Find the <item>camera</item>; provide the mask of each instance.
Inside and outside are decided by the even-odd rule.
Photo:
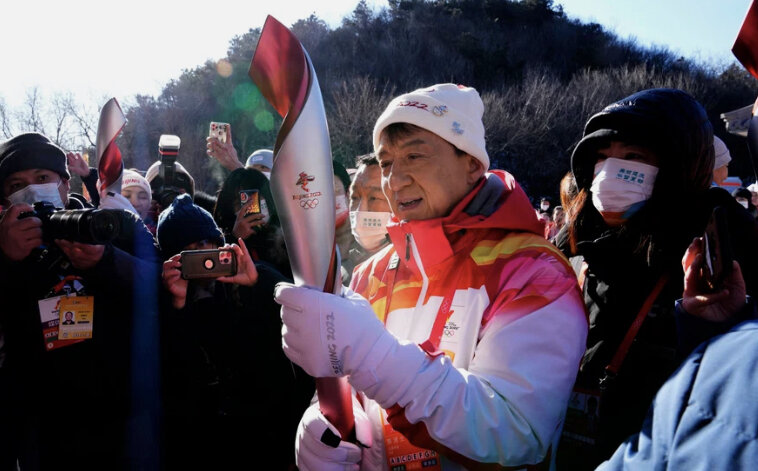
[[[180,194],[180,190],[176,182],[176,172],[175,163],[178,157],[181,141],[177,135],[164,134],[160,136],[159,143],[160,164],[158,177],[160,177],[161,185],[155,192],[155,198],[163,209],[167,207],[173,202],[174,198]]]
[[[221,248],[217,249],[181,251],[181,271],[183,279],[200,279],[217,278],[223,276],[234,276],[237,272],[237,265],[236,254],[230,248]]]
[[[18,218],[37,217],[42,221],[43,240],[49,244],[56,239],[60,239],[95,245],[103,244],[113,240],[121,235],[125,227],[131,227],[124,221],[125,215],[123,210],[113,209],[97,209],[57,210],[51,202],[42,201],[33,204],[34,211],[22,212]]]

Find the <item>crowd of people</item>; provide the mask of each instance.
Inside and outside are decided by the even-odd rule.
[[[703,107],[686,92],[672,89],[646,89],[601,109],[587,121],[555,199],[541,197],[537,208],[508,171],[490,167],[482,119],[484,104],[475,88],[441,83],[397,96],[376,119],[369,153],[357,157],[351,170],[334,161],[335,229],[343,286],[337,295],[296,285],[270,183],[274,151],[256,148],[243,163],[231,139],[207,138],[207,153],[228,170],[215,195],[197,190],[191,173],[178,162],[122,171],[122,210],[100,205],[98,174],[78,153],[66,153],[41,133],[20,134],[0,144],[0,278],[5,299],[0,305],[0,470],[250,468],[295,470],[508,469],[746,469],[756,462],[755,368],[756,310],[752,300],[758,288],[758,186],[728,192],[718,186],[728,174],[729,150],[715,135]],[[313,378],[348,377],[355,427],[346,437],[322,412]],[[194,277],[190,254],[218,254],[207,270],[234,260],[235,270]],[[80,176],[89,197],[71,191],[72,174]]]

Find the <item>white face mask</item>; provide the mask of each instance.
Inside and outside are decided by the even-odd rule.
[[[643,206],[646,201],[650,198],[658,171],[657,167],[645,163],[615,158],[607,158],[602,162],[598,162],[595,167],[595,176],[591,185],[592,199],[593,204],[607,222],[612,225],[624,222]]]
[[[270,178],[271,172],[269,171],[261,171],[261,173],[263,173],[266,177],[266,178],[270,180]]]
[[[7,197],[8,201],[12,204],[19,204],[24,203],[32,205],[36,202],[45,201],[52,203],[57,208],[63,208],[64,204],[61,200],[59,189],[60,181],[56,183],[34,184],[29,185],[22,189],[15,192]]]
[[[350,211],[350,217],[351,231],[355,239],[362,247],[368,251],[373,251],[379,248],[386,239],[387,233],[386,227],[391,216],[391,212]]]
[[[550,206],[549,203],[544,203],[540,205],[541,209],[541,210],[546,211],[548,210]]]
[[[749,205],[749,203],[747,199],[741,198],[737,198],[736,201],[746,209],[748,209]]]

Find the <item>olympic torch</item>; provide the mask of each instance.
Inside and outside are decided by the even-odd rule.
[[[112,98],[106,102],[101,111],[96,139],[96,156],[98,163],[98,189],[100,196],[100,208],[117,209],[123,209],[136,213],[136,211],[128,200],[121,195],[121,188],[124,165],[121,153],[115,141],[126,123],[126,119],[116,98]]]
[[[276,139],[271,177],[271,189],[283,229],[285,242],[296,284],[339,294],[341,289],[340,264],[335,238],[335,201],[333,183],[333,170],[329,135],[323,101],[314,69],[309,56],[297,38],[284,25],[268,15],[261,33],[248,74],[265,98],[284,119]],[[316,378],[320,409],[346,440],[352,437],[354,425],[350,386],[345,378]]]

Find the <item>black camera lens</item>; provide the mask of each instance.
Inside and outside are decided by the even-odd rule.
[[[117,238],[121,231],[121,219],[124,213],[119,210],[104,210],[87,209],[85,210],[64,210],[53,213],[43,226],[43,230],[50,239],[64,239],[89,244],[102,244]]]

